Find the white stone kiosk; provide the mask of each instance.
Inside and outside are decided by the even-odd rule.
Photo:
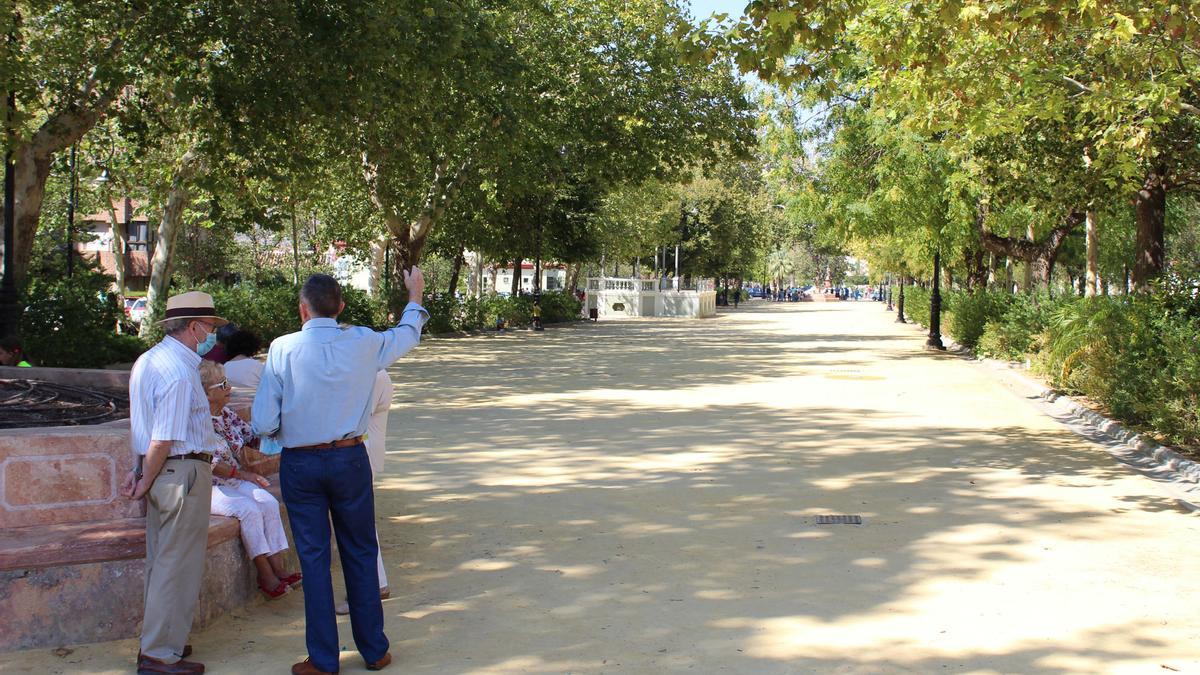
[[[716,297],[715,284],[712,279],[698,279],[690,288],[678,289],[679,279],[673,279],[671,288],[659,289],[659,281],[654,279],[620,278],[603,277],[587,279],[586,306],[589,311],[595,309],[599,318],[634,317],[679,317],[700,318],[716,316]]]

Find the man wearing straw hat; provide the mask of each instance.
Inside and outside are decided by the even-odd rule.
[[[192,291],[169,298],[161,324],[167,336],[138,359],[132,369],[129,386],[130,402],[131,444],[135,457],[135,469],[125,479],[121,491],[132,500],[146,498],[146,555],[143,622],[137,673],[203,674],[203,664],[182,660],[191,653],[186,641],[190,631],[203,573],[208,529],[211,488],[211,457],[223,441],[213,432],[208,401],[197,370],[202,356],[215,344],[216,329],[228,322],[217,315],[210,294]]]

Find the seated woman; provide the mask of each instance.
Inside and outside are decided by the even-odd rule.
[[[242,542],[257,568],[259,588],[271,599],[279,598],[301,582],[301,574],[289,572],[285,567],[282,553],[289,547],[281,519],[279,503],[265,488],[271,484],[265,477],[242,469],[238,457],[246,445],[256,439],[249,425],[227,406],[230,386],[224,375],[223,366],[213,361],[202,361],[200,367],[201,380],[208,397],[214,430],[227,442],[213,457],[213,486],[210,512],[215,515],[235,517],[239,520]]]
[[[256,390],[259,384],[264,367],[264,363],[254,358],[261,347],[261,341],[254,333],[240,328],[228,338],[225,344],[225,352],[229,359],[224,363],[226,376],[233,387]]]

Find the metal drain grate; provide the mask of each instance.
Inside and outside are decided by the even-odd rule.
[[[822,515],[816,517],[816,525],[836,525],[840,524],[855,525],[862,525],[862,517],[858,515]]]

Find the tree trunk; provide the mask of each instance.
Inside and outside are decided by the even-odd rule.
[[[1034,279],[1048,286],[1052,274],[1055,261],[1067,236],[1086,220],[1085,213],[1077,211],[1071,211],[1062,223],[1057,226],[1041,241],[1033,241],[1032,236],[1032,225],[1024,239],[999,236],[987,231],[978,223],[978,230],[983,247],[991,252],[1021,259],[1026,263],[1024,287],[1025,292],[1032,290]]]
[[[184,211],[190,200],[190,183],[195,174],[201,169],[199,159],[194,149],[189,149],[182,158],[173,178],[156,235],[156,242],[151,265],[151,277],[146,298],[147,313],[141,325],[140,333],[143,337],[149,335],[151,327],[158,318],[158,312],[165,302],[170,282],[171,267],[177,237],[183,226],[182,220]]]
[[[972,291],[987,287],[991,276],[991,264],[994,260],[994,254],[990,254],[981,248],[972,248],[965,252],[967,274],[966,279],[967,290]]]
[[[1026,264],[1024,270],[1022,289],[1023,293],[1031,293],[1033,289],[1035,274],[1033,262],[1034,259],[1031,257],[1024,260]],[[1026,237],[1028,241],[1033,243],[1035,234],[1031,223],[1027,227]]]
[[[298,289],[300,286],[299,239],[298,234],[296,211],[294,199],[291,204],[291,234],[293,257],[293,270],[294,284]]]
[[[460,246],[457,254],[454,260],[452,271],[448,288],[448,295],[453,298],[455,295],[458,285],[462,266],[464,262],[465,246]]]
[[[1165,171],[1162,167],[1155,167],[1147,176],[1142,187],[1136,194],[1135,209],[1137,226],[1132,284],[1135,292],[1149,292],[1150,283],[1162,273],[1164,266],[1164,247],[1166,204]]]
[[[569,271],[569,275],[567,289],[571,292],[575,292],[578,287],[580,277],[585,263],[580,262],[575,264]]]
[[[513,274],[511,286],[511,294],[514,298],[520,294],[521,284],[521,268],[522,258],[518,257],[514,260],[513,269]]]
[[[483,254],[477,251],[474,255],[475,282],[474,287],[475,297],[480,298],[485,295],[485,290],[484,273],[483,269],[484,265]]]
[[[113,235],[110,248],[114,256],[115,284],[119,300],[120,306],[124,308],[124,300],[127,288],[126,273],[126,258],[128,247],[127,238],[128,234],[118,220],[115,209],[109,190],[105,189],[103,196],[106,204]]]
[[[1096,214],[1093,210],[1088,210],[1086,214],[1086,279],[1084,293],[1085,297],[1095,297],[1098,292],[1098,238]]]
[[[384,290],[383,281],[387,272],[385,268],[387,252],[387,248],[390,244],[389,238],[385,235],[381,235],[373,240],[371,244],[371,262],[368,277],[368,294],[374,298],[380,297]]]

